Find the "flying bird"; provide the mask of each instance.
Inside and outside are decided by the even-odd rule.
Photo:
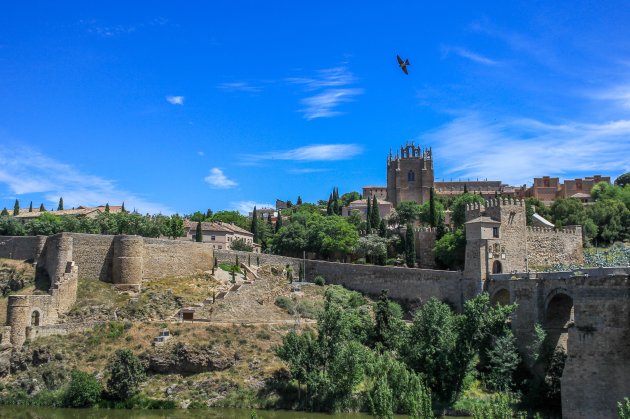
[[[403,61],[399,55],[397,55],[397,60],[400,67],[404,73],[408,75],[408,73],[407,66],[410,65],[408,58]]]

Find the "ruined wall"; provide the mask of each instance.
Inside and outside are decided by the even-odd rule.
[[[437,232],[435,228],[421,228],[414,231],[416,256],[418,264],[418,267],[426,269],[432,269],[436,267],[433,251],[435,245]]]
[[[43,250],[47,237],[45,236],[28,236],[24,237],[14,236],[0,236],[0,258],[4,258],[20,260],[31,260],[36,261]]]
[[[527,252],[530,269],[538,267],[545,267],[557,264],[583,264],[584,260],[584,255],[582,241],[582,231],[580,225],[576,228],[559,230],[549,228],[533,227],[528,227],[527,232]]]

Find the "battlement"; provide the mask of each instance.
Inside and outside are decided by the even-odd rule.
[[[477,203],[466,204],[466,211],[472,211],[476,210],[480,211],[484,211],[489,208],[506,207],[512,206],[513,207],[524,207],[524,201],[520,199],[513,199],[510,197],[506,198],[497,198],[486,200],[485,204]]]
[[[437,227],[417,227],[412,230],[416,233],[437,233]],[[444,231],[447,232],[451,231],[451,229],[445,226]]]
[[[412,140],[411,144],[407,141],[405,146],[401,146],[399,150],[397,150],[394,157],[393,153],[391,149],[388,157],[388,163],[402,159],[415,159],[432,160],[432,151],[431,147],[428,147],[423,150],[420,146],[416,146],[414,141]]]
[[[574,226],[558,229],[547,227],[534,227],[528,226],[527,229],[528,233],[533,233],[531,234],[540,233],[566,234],[569,235],[577,235],[582,236],[582,230],[581,226]]]

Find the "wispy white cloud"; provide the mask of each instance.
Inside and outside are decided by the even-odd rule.
[[[315,77],[294,77],[286,79],[289,83],[303,86],[308,92],[316,92],[302,99],[301,104],[305,106],[300,110],[304,115],[307,120],[337,116],[343,113],[337,110],[340,104],[353,101],[355,97],[365,92],[362,88],[348,86],[356,82],[354,75],[344,66],[341,66],[332,68],[320,70]]]
[[[245,163],[254,163],[265,160],[311,161],[334,161],[351,159],[362,153],[362,147],[356,144],[316,144],[283,151],[278,151],[264,152],[253,155],[243,155],[242,158]]]
[[[202,157],[205,156],[205,152],[201,151],[197,151],[197,155]]]
[[[253,211],[254,205],[257,209],[264,208],[275,208],[275,205],[267,203],[261,203],[253,201],[239,201],[231,203],[231,208],[240,212],[241,214],[246,215]]]
[[[85,27],[88,32],[104,38],[115,38],[124,35],[130,34],[140,29],[155,26],[162,26],[168,24],[168,19],[162,17],[158,17],[150,21],[141,23],[131,24],[121,24],[107,25],[101,23],[95,19],[84,19],[79,21],[79,24]]]
[[[619,85],[605,88],[595,92],[588,94],[595,99],[608,100],[615,102],[625,109],[630,109],[630,82],[628,83]]]
[[[448,55],[448,53],[452,52],[462,57],[470,60],[480,64],[489,65],[494,66],[500,64],[500,62],[496,60],[491,59],[480,54],[476,53],[464,48],[458,47],[444,47],[445,55]]]
[[[170,96],[166,96],[166,100],[170,103],[174,105],[183,105],[185,100],[184,96],[172,96],[168,95]]]
[[[238,185],[235,181],[230,179],[225,175],[221,169],[215,167],[211,169],[210,174],[203,179],[214,188],[219,189],[227,189],[236,187]]]
[[[304,99],[300,102],[306,106],[300,110],[308,121],[317,118],[331,117],[343,114],[343,112],[335,110],[341,103],[353,101],[354,97],[363,93],[363,89],[357,88],[344,88],[342,89],[328,89],[316,95]]]
[[[219,84],[217,87],[223,90],[229,91],[233,91],[253,93],[257,93],[262,91],[262,87],[250,84],[250,83],[242,81],[237,82],[228,82]]]
[[[330,171],[330,169],[322,168],[295,168],[287,170],[288,173],[293,174],[303,174],[318,173]]]
[[[531,183],[534,176],[551,175],[563,176],[568,173],[580,173],[585,175],[626,172],[630,170],[630,120],[620,120],[601,123],[588,123],[576,121],[569,121],[562,123],[550,123],[532,119],[507,118],[498,123],[496,119],[472,112],[464,115],[420,137],[425,144],[433,144],[435,162],[449,169],[442,173],[443,177],[480,178],[491,178],[513,184]]]
[[[135,208],[142,213],[161,213],[168,214],[172,212],[170,208],[159,203],[149,201],[137,194],[130,192],[118,187],[115,181],[83,172],[68,164],[57,161],[40,153],[36,150],[24,147],[2,147],[0,151],[0,183],[6,184],[11,191],[18,195],[38,193],[43,194],[49,205],[56,205],[61,195],[67,207],[75,207],[80,205],[91,206],[104,205],[105,203],[118,204],[124,201],[127,208]]]

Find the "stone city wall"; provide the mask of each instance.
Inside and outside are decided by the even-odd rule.
[[[527,232],[527,255],[530,268],[545,267],[557,264],[575,264],[579,265],[584,263],[584,255],[582,241],[582,233],[581,226],[577,228],[560,230],[550,228],[532,227],[528,227]]]
[[[0,236],[0,258],[4,258],[20,260],[35,260],[38,258],[42,251],[47,238],[46,236],[28,236],[24,237],[8,236]]]
[[[260,262],[260,266],[267,265],[286,266],[287,264],[292,266],[294,270],[294,275],[296,278],[299,271],[299,266],[303,259],[268,254],[227,250],[213,250],[218,263],[228,263],[235,264],[237,254],[239,258],[239,263],[243,263],[247,264],[251,260],[251,266],[256,266],[257,260]]]
[[[213,264],[214,251],[211,244],[182,241],[144,238],[144,257],[143,278],[155,278],[185,276],[193,274],[197,271],[205,271],[211,269]]]
[[[435,246],[437,232],[436,228],[418,228],[414,231],[416,255],[418,267],[425,269],[432,269],[436,267],[433,250]]]

